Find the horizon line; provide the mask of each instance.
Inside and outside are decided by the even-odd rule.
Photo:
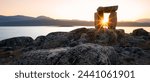
[[[86,20],[82,19],[84,20],[80,19],[65,19],[53,18],[49,16],[43,15],[36,16],[24,15],[0,15],[1,16],[21,16],[30,17],[37,18],[41,16],[50,18],[56,20],[71,20],[84,21],[94,22],[94,18],[93,20]],[[142,19],[146,19],[150,19],[150,18],[141,18],[141,19],[133,20],[135,21],[123,20],[117,22],[135,22]]]

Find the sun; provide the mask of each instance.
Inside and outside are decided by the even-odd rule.
[[[105,17],[102,21],[102,25],[105,27],[109,26],[108,25],[108,19],[106,18]]]
[[[110,14],[104,14],[104,17],[102,21],[102,25],[106,28],[108,27],[109,15]]]
[[[108,23],[108,21],[102,20],[102,24],[104,25]]]

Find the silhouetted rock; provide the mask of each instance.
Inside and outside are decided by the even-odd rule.
[[[108,28],[111,29],[116,29],[117,23],[117,12],[111,12],[109,16]]]
[[[70,32],[69,32],[68,36],[69,34],[69,39],[78,40],[82,34],[87,32],[89,30],[86,28],[81,28],[73,30]]]
[[[68,41],[69,41],[67,37],[67,33],[65,32],[57,32],[53,33],[50,33],[46,36],[40,36],[35,39],[34,42],[35,47],[37,47],[39,49],[47,49],[52,48],[63,47],[67,46]]]
[[[117,39],[120,40],[120,39],[125,37],[125,35],[126,35],[124,30],[122,29],[117,29],[115,30],[114,30],[117,35]]]
[[[105,13],[114,12],[118,9],[118,6],[110,6],[106,7],[100,7],[96,10],[99,12],[103,12],[102,11]]]
[[[94,29],[80,28],[78,29],[76,29],[68,33],[68,39],[70,40],[69,45],[69,46],[73,46],[72,47],[77,45],[85,43],[92,42],[96,39],[94,39],[95,37],[95,30]]]
[[[148,36],[149,34],[147,31],[142,28],[134,30],[132,34],[135,36]]]
[[[103,11],[101,12],[96,12],[94,15],[94,24],[96,29],[99,30],[103,29],[103,23],[104,15]]]
[[[96,34],[97,30],[92,28],[90,29],[88,29],[87,33],[86,31],[87,37],[88,42],[94,42],[96,39],[97,34],[96,36]]]
[[[137,29],[135,30],[134,31],[134,32],[130,34],[124,34],[126,35],[122,38],[121,38],[119,43],[120,43],[125,46],[131,47],[135,46],[133,47],[141,47],[142,49],[142,45],[143,46],[147,47],[146,46],[145,44],[149,42],[147,41],[150,41],[150,36],[148,32],[142,29]],[[141,34],[141,35],[140,36],[140,34]]]
[[[7,39],[0,41],[0,47],[11,47],[15,48],[20,47],[24,47],[28,46],[33,45],[33,39],[30,37],[17,37],[13,38]]]
[[[44,48],[51,48],[64,47],[68,45],[69,39],[68,41],[68,36],[66,32],[56,32],[54,33],[50,33],[47,35],[45,40],[41,46]]]
[[[33,42],[35,46],[42,46],[44,43],[46,39],[46,36],[39,36],[33,41],[35,42]]]

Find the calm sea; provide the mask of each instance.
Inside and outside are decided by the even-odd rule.
[[[46,35],[49,33],[54,32],[68,32],[74,29],[84,27],[84,26],[67,27],[63,27],[49,26],[14,26],[8,27],[4,26],[6,27],[0,27],[0,40],[1,40],[14,37],[27,36],[29,36],[33,38],[34,40],[37,36]],[[150,32],[150,27],[117,27],[117,29],[124,29],[126,33],[130,33],[135,29],[140,28],[144,28],[146,30]],[[87,27],[86,25],[86,28],[95,28],[91,26]]]

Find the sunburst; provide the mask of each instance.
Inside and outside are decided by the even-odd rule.
[[[100,18],[100,16],[98,17],[103,20],[96,20],[96,22],[98,22],[96,26],[99,26],[101,28],[98,28],[98,31],[102,29],[102,28],[106,28],[107,30],[108,26],[108,22],[109,24],[108,19],[104,18]]]

